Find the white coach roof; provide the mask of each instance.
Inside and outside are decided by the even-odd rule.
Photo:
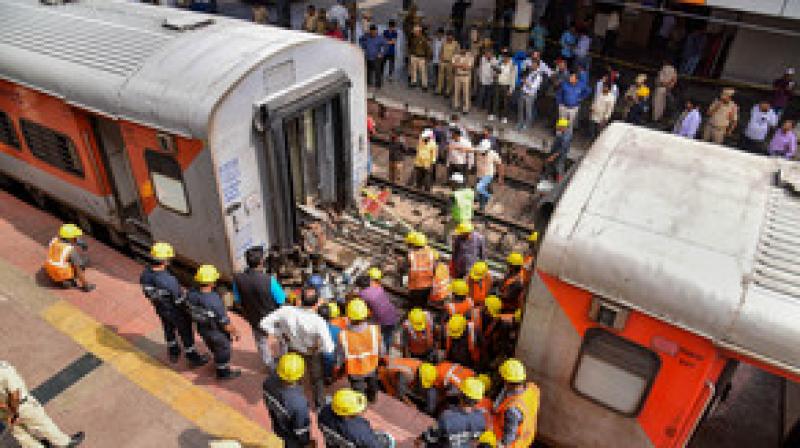
[[[295,45],[321,38],[310,34],[259,25],[234,19],[130,2],[107,0],[86,0],[55,6],[41,5],[38,0],[0,0],[0,77],[62,98],[76,106],[198,138],[206,138],[208,120],[216,104],[242,77],[265,59]]]
[[[718,345],[800,375],[800,232],[800,198],[795,190],[795,163],[742,153],[736,150],[615,122],[605,130],[582,161],[553,214],[538,259],[538,268],[563,280],[711,339]]]

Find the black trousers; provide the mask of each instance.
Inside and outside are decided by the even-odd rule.
[[[200,326],[198,330],[204,342],[212,353],[218,374],[223,373],[230,369],[229,363],[231,358],[231,343],[230,336],[226,333],[215,328],[212,329]]]
[[[414,167],[415,179],[415,187],[422,190],[430,192],[432,187],[432,170],[420,167]]]
[[[382,84],[383,70],[383,58],[377,58],[373,60],[367,60],[367,82],[369,86],[373,86],[377,88],[380,88]]]
[[[194,348],[194,336],[191,318],[183,311],[178,309],[173,306],[158,306],[155,311],[159,317],[161,322],[165,340],[168,346],[172,351],[173,347],[179,350],[177,337],[180,337],[183,346],[185,350]]]
[[[384,61],[383,66],[387,66],[387,76],[389,79],[393,79],[395,66],[395,59],[396,59],[395,55],[386,55]],[[383,70],[380,72],[383,73]]]
[[[370,402],[375,401],[377,392],[379,389],[379,381],[376,373],[363,376],[349,376],[349,381],[352,389],[365,394]]]
[[[315,405],[317,410],[321,410],[325,403],[324,378],[324,366],[321,352],[309,355],[302,355],[305,362],[307,375],[311,385]]]

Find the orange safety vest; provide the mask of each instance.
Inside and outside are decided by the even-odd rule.
[[[420,356],[424,355],[434,348],[435,341],[434,336],[433,320],[430,314],[426,312],[426,318],[427,324],[425,330],[420,332],[416,331],[407,319],[403,324],[403,328],[407,335],[407,345],[405,348],[410,356]]]
[[[477,281],[472,279],[472,276],[468,277],[469,294],[475,303],[482,306],[491,289],[492,283],[492,279],[491,274],[487,273],[481,280]]]
[[[437,365],[437,377],[435,385],[438,389],[443,389],[447,387],[452,386],[459,389],[461,382],[467,378],[474,377],[475,375],[474,371],[459,364],[448,362],[442,362]]]
[[[480,359],[480,351],[478,346],[477,341],[475,326],[473,322],[468,322],[465,332],[468,339],[468,349],[472,358],[472,359],[475,364],[479,363]],[[448,334],[445,341],[445,357],[449,356],[450,351],[452,343],[452,339]]]
[[[347,375],[354,375],[358,376],[367,375],[374,373],[378,367],[380,344],[382,344],[380,328],[376,325],[368,325],[366,331],[358,332],[351,330],[345,330],[341,332],[339,338],[344,355],[345,371]]]
[[[75,278],[75,273],[74,268],[70,262],[69,257],[74,249],[73,245],[62,241],[58,238],[53,238],[49,245],[47,258],[44,264],[44,269],[52,281],[59,283]]]
[[[432,288],[430,298],[430,302],[439,303],[445,300],[450,294],[449,288],[450,282],[450,275],[448,266],[443,263],[438,263],[435,269]]]
[[[515,311],[523,307],[525,300],[526,286],[525,279],[528,274],[526,269],[522,268],[521,270],[512,276],[506,277],[500,290],[502,296],[503,306],[503,311]],[[516,282],[520,282],[522,287],[518,296],[512,298],[508,297],[508,290],[510,286]]]
[[[409,262],[408,289],[413,290],[431,288],[433,284],[434,277],[435,259],[433,251],[429,247],[425,247],[418,250],[413,251],[408,254]]]
[[[387,393],[392,396],[396,396],[396,389],[397,379],[399,375],[405,375],[413,381],[409,381],[410,385],[417,377],[417,373],[422,361],[412,358],[390,358],[385,366],[378,369],[378,376]]]
[[[345,316],[341,316],[336,318],[331,319],[330,324],[342,330],[346,330],[348,328],[349,324],[349,319]]]
[[[461,314],[467,316],[472,309],[474,308],[474,304],[471,298],[467,297],[464,301],[458,302],[448,302],[445,306],[445,310],[450,317],[456,314]]]
[[[524,392],[505,399],[493,412],[494,418],[494,424],[493,426],[495,434],[499,440],[503,437],[505,412],[510,408],[517,408],[522,412],[523,416],[522,423],[518,426],[516,437],[510,448],[525,448],[531,446],[534,440],[537,424],[537,418],[540,401],[540,392],[538,387],[531,382],[526,384]]]

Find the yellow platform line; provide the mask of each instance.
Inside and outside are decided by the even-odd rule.
[[[283,446],[283,442],[275,435],[221,401],[204,389],[191,383],[188,379],[170,369],[74,306],[62,300],[42,310],[41,315],[45,320],[134,383],[173,409],[201,429],[216,438],[237,440],[246,446],[271,448]]]

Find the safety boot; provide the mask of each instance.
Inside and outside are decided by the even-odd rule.
[[[175,363],[179,360],[181,351],[179,346],[177,344],[169,347],[168,350],[169,359],[171,363]]]
[[[221,369],[217,368],[216,378],[219,380],[229,380],[237,378],[241,376],[242,371],[238,369],[232,369],[228,367]]]
[[[195,351],[192,351],[185,354],[186,359],[192,368],[200,367],[208,363],[209,359],[207,355],[200,354]]]

